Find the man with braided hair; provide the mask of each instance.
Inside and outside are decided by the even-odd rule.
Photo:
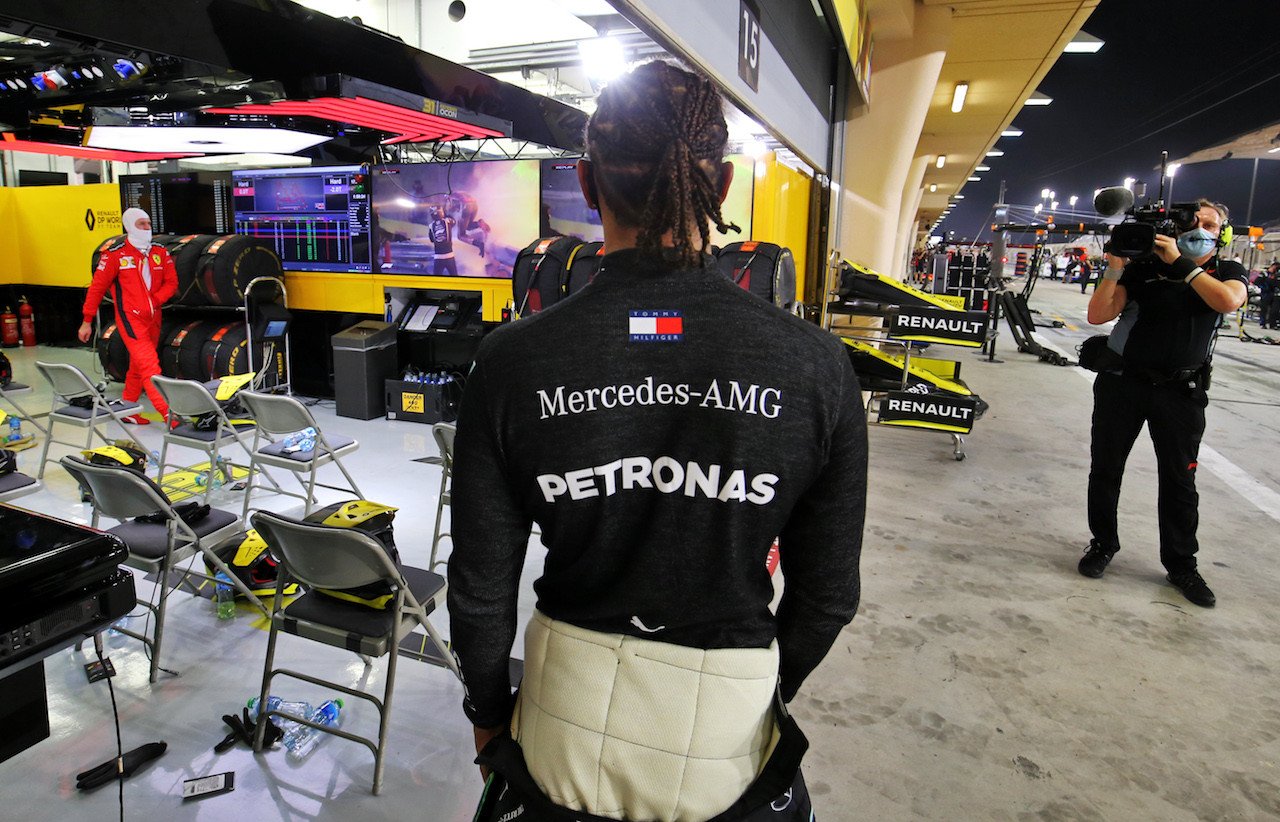
[[[593,283],[550,309],[494,331],[481,345],[461,406],[453,466],[454,550],[449,561],[449,616],[483,774],[506,785],[487,789],[478,820],[810,820],[812,812],[799,765],[808,742],[784,709],[857,611],[868,442],[858,380],[835,338],[735,286],[709,258],[709,221],[728,229],[719,209],[732,179],[721,99],[712,82],[664,62],[652,62],[608,85],[587,128],[588,156],[578,166],[587,203],[602,214],[605,255]],[[507,664],[517,632],[517,592],[533,522],[537,522],[547,551],[534,613],[525,630],[524,676],[514,697]],[[786,585],[775,615],[767,555],[776,536]]]

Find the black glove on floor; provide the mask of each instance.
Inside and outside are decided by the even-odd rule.
[[[81,790],[91,790],[118,778],[122,779],[130,776],[146,763],[157,758],[167,750],[167,744],[162,741],[145,744],[126,753],[119,760],[112,759],[77,775],[77,788]]]

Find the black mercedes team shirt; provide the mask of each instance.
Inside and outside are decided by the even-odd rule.
[[[516,600],[531,522],[538,523],[547,552],[543,574],[534,584],[538,609],[551,617],[596,631],[619,633],[705,649],[765,647],[778,638],[783,696],[789,700],[857,610],[868,440],[858,381],[836,338],[740,289],[714,268],[675,270],[656,257],[629,250],[608,255],[591,286],[545,312],[494,331],[482,344],[462,401],[455,449],[448,603],[453,644],[467,686],[466,714],[479,727],[499,726],[510,718],[511,694],[507,662],[517,630]],[[774,593],[765,558],[777,535],[786,587],[775,618],[768,607]]]
[[[1127,301],[1110,336],[1109,348],[1123,356],[1126,363],[1166,374],[1198,368],[1208,357],[1213,334],[1221,315],[1207,304],[1184,280],[1196,267],[1193,261],[1183,256],[1170,265],[1154,256],[1131,262],[1126,266],[1118,284],[1126,288]],[[1237,280],[1247,284],[1247,273],[1239,263],[1221,260],[1215,255],[1204,264],[1202,276],[1211,276],[1221,281]]]

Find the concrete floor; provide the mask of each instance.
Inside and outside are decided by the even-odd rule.
[[[871,433],[871,481],[860,612],[791,706],[813,744],[804,766],[819,820],[1259,820],[1280,818],[1280,715],[1272,691],[1280,664],[1280,574],[1271,558],[1280,512],[1276,406],[1280,403],[1280,349],[1236,340],[1233,326],[1219,344],[1200,474],[1202,572],[1219,599],[1212,611],[1191,606],[1164,579],[1156,548],[1154,457],[1145,437],[1134,450],[1122,503],[1122,550],[1102,580],[1085,579],[1074,570],[1088,539],[1084,513],[1092,374],[1015,352],[1006,327],[1001,329],[995,365],[968,348],[931,354],[963,361],[962,376],[992,407],[965,442],[966,461],[954,462],[946,436],[876,426]],[[468,726],[460,711],[461,688],[443,670],[406,662],[400,667],[384,795],[369,795],[373,766],[368,750],[330,738],[300,765],[278,750],[256,757],[242,747],[218,756],[210,748],[225,734],[219,719],[256,693],[266,638],[244,606],[234,623],[218,623],[207,602],[177,595],[171,607],[165,665],[182,672],[149,686],[138,645],[118,637],[107,642],[120,675],[114,680],[126,750],[157,738],[169,742],[167,755],[125,783],[126,818],[285,820],[468,820],[480,792]],[[115,755],[110,702],[105,685],[85,683],[82,656],[67,650],[46,660],[53,737],[0,766],[4,819],[108,819],[118,815],[114,786],[83,795],[74,789],[74,774]],[[429,547],[440,469],[412,461],[435,452],[425,425],[336,418],[329,402],[314,408],[324,429],[357,437],[362,447],[348,462],[367,497],[401,507],[395,535],[407,562],[423,562]],[[1074,285],[1040,282],[1030,305],[1067,323],[1062,329],[1039,329],[1038,338],[1068,354],[1092,330],[1083,323],[1085,298]],[[280,647],[287,660],[316,665],[347,682],[381,683],[383,662],[368,672],[353,655],[286,638]],[[86,522],[70,478],[51,467],[44,490],[16,504]],[[14,353],[17,378],[38,390],[18,400],[35,412],[49,408],[32,363],[37,356],[92,366],[86,352],[44,348]],[[179,798],[184,778],[235,770],[236,792],[184,805]],[[345,726],[370,730],[374,712],[359,705],[343,714]],[[302,685],[283,694],[320,702],[329,695]],[[531,549],[525,580],[526,594],[543,556]],[[29,474],[39,450],[22,452]],[[228,492],[222,504],[236,511],[239,500]],[[158,425],[140,431],[158,443]],[[447,636],[447,614],[434,620]]]

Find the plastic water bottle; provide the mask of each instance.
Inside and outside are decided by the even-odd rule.
[[[21,419],[16,415],[8,415],[8,422],[9,430],[7,439],[10,441],[15,441],[22,438],[21,425]]]
[[[229,619],[234,618],[236,613],[235,590],[229,579],[223,572],[219,571],[215,576],[215,594],[217,605],[218,619]]]
[[[297,716],[309,717],[315,713],[315,708],[308,702],[284,702],[279,696],[269,695],[267,699],[267,711],[276,710],[286,711]],[[303,727],[294,722],[278,717],[271,717],[271,721],[283,730],[287,730],[299,727]],[[259,697],[254,697],[247,702],[251,721],[257,722],[259,713],[258,709]]]
[[[308,726],[300,724],[284,733],[283,744],[292,756],[300,759],[306,757],[318,743],[322,732]],[[318,707],[309,717],[311,721],[324,726],[336,728],[340,723],[340,710],[343,704],[341,699],[327,701]]]

